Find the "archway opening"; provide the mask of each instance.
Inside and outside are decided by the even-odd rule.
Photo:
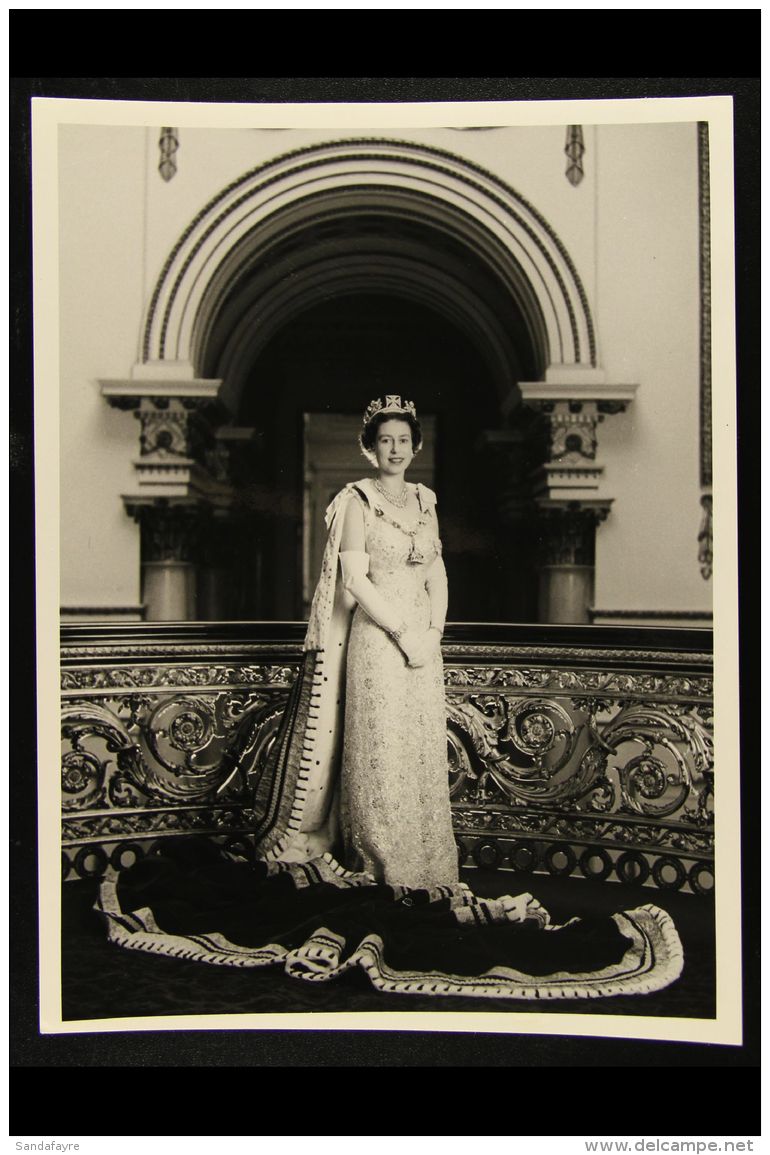
[[[390,140],[349,140],[302,148],[251,170],[226,186],[201,209],[170,252],[147,307],[137,379],[148,381],[145,425],[170,401],[184,435],[168,480],[183,472],[172,519],[145,489],[142,557],[149,578],[159,526],[162,551],[157,563],[162,580],[174,580],[187,618],[299,618],[306,614],[311,579],[308,544],[308,427],[316,456],[323,415],[335,437],[376,392],[409,390],[434,428],[436,457],[428,477],[440,490],[455,590],[452,617],[468,620],[582,620],[590,600],[594,523],[608,508],[594,493],[601,468],[587,465],[591,439],[559,449],[559,438],[585,404],[587,383],[598,389],[595,334],[585,291],[572,259],[548,221],[514,189],[476,164],[442,150]],[[175,573],[177,542],[164,531],[182,526],[185,574]],[[591,395],[583,425],[592,426],[598,404]],[[535,570],[546,580],[536,609]],[[565,596],[580,569],[579,598]],[[150,606],[151,616],[169,617],[166,604]],[[572,371],[581,376],[579,389],[564,380]],[[357,459],[347,476],[363,472]]]
[[[419,477],[438,491],[446,561],[452,589],[451,618],[468,621],[529,621],[537,619],[537,584],[529,483],[534,457],[543,447],[533,439],[532,412],[521,409],[518,382],[541,379],[554,354],[563,355],[575,317],[548,279],[558,260],[544,245],[522,245],[543,222],[524,222],[519,202],[500,208],[499,198],[473,206],[465,188],[438,185],[425,173],[407,175],[398,167],[365,184],[364,171],[331,173],[328,187],[293,187],[285,204],[277,196],[262,205],[260,188],[238,198],[212,221],[179,269],[179,290],[169,291],[163,341],[178,354],[185,339],[196,378],[222,381],[218,397],[231,416],[219,435],[233,492],[229,509],[218,508],[206,533],[198,569],[196,614],[200,618],[300,619],[306,615],[319,555],[314,534],[323,487],[309,457],[330,457],[319,445],[320,414],[333,419],[334,438],[347,423],[349,445],[356,445],[356,421],[372,397],[393,391],[410,398],[431,421],[431,468]],[[338,485],[368,473],[366,461],[355,453],[335,478]],[[182,286],[199,260],[204,261],[182,304]]]
[[[306,307],[277,330],[244,374],[236,423],[242,435],[231,443],[231,471],[236,491],[237,523],[242,541],[234,573],[227,582],[231,595],[230,616],[286,619],[301,618],[307,610],[308,500],[307,423],[309,415],[338,416],[348,442],[340,454],[350,468],[346,481],[372,472],[354,445],[362,410],[373,396],[396,391],[415,401],[419,413],[429,420],[433,442],[426,450],[430,463],[424,480],[438,490],[441,529],[451,589],[451,617],[456,620],[532,620],[536,613],[536,576],[532,565],[523,566],[525,525],[519,534],[503,532],[495,446],[489,432],[502,430],[499,387],[491,361],[458,325],[427,305],[393,294],[359,292],[333,296]]]
[[[428,266],[439,268],[442,249],[459,251],[461,264],[486,268],[516,304],[509,321],[523,321],[538,352],[540,371],[547,365],[596,365],[596,340],[586,294],[573,260],[547,220],[511,186],[467,158],[424,145],[386,139],[352,139],[307,146],[268,161],[228,184],[197,213],[171,250],[153,291],[143,326],[142,362],[149,366],[175,364],[183,377],[193,368],[202,376],[212,341],[211,328],[219,323],[224,299],[247,277],[255,285],[257,297],[270,291],[272,317],[264,319],[274,325],[278,314],[295,308],[293,269],[307,267],[307,246],[339,252],[345,238],[359,246],[361,232],[379,233],[391,249],[398,236],[428,241]],[[284,280],[285,295],[259,277],[260,270]]]

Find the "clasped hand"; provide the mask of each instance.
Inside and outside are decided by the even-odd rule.
[[[413,628],[406,631],[401,637],[399,641],[400,646],[406,657],[408,666],[415,668],[424,666],[440,650],[441,635],[438,629],[434,628],[423,629]]]

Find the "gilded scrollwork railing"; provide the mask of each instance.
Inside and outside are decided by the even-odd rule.
[[[147,641],[148,627],[141,627],[132,646],[130,628],[120,630],[119,644],[67,645],[69,632],[82,641],[83,629],[64,630],[61,679],[63,862],[69,878],[101,874],[108,862],[122,865],[145,853],[153,842],[171,834],[202,833],[244,847],[253,823],[249,803],[299,664],[298,646],[267,641],[239,643]]]
[[[611,668],[631,655],[620,651],[607,657],[585,650],[581,659],[596,663],[586,668],[568,668],[577,652],[564,647],[550,652],[539,665],[448,665],[446,673],[453,808],[458,838],[469,860],[481,866],[507,865],[514,869],[605,878],[706,892],[713,888],[713,689],[707,654],[637,654],[636,661],[701,666],[701,671],[671,672]]]
[[[705,631],[653,631],[588,627],[510,627],[450,627],[445,648],[450,786],[458,847],[466,865],[626,881],[705,893],[713,888],[713,721],[710,634]],[[108,863],[124,865],[170,834],[202,833],[240,849],[248,846],[252,819],[250,803],[300,660],[301,625],[295,624],[225,625],[65,627],[62,654],[62,794],[64,871],[71,878],[100,874]]]

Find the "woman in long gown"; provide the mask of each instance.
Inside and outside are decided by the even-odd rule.
[[[111,940],[125,947],[226,966],[253,967],[280,964],[293,976],[322,982],[361,966],[379,991],[515,999],[580,998],[650,992],[670,984],[682,970],[682,947],[669,916],[650,905],[602,919],[572,920],[557,928],[531,894],[479,899],[459,878],[449,799],[445,704],[440,644],[447,608],[447,586],[432,490],[405,482],[405,473],[420,445],[420,429],[413,404],[391,394],[373,401],[366,410],[360,442],[377,475],[345,486],[327,509],[328,538],[304,644],[305,655],[269,757],[258,778],[253,807],[257,862],[222,862],[215,848],[186,838],[103,883],[99,903]],[[235,758],[245,772],[257,744],[246,730]]]
[[[305,640],[306,660],[274,749],[269,772],[263,775],[255,802],[259,853],[286,862],[310,861],[338,849],[342,838],[344,866],[378,881],[414,887],[458,886],[457,852],[452,830],[448,780],[446,713],[440,645],[447,611],[447,584],[438,531],[435,493],[422,484],[408,485],[403,475],[421,446],[421,431],[414,405],[395,394],[372,401],[365,412],[359,445],[377,473],[343,487],[326,511],[328,537]]]
[[[370,873],[379,880],[420,888],[458,882],[457,853],[452,830],[448,780],[445,697],[440,646],[447,606],[447,584],[435,514],[436,496],[423,485],[407,485],[403,476],[422,442],[413,407],[399,410],[392,399],[389,407],[376,410],[364,426],[361,445],[376,460],[377,478],[356,483],[347,502],[339,556],[344,586],[356,601],[348,643],[341,787],[341,820],[347,866]]]

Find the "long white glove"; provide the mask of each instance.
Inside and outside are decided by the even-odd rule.
[[[442,556],[439,554],[434,561],[428,568],[425,584],[429,596],[431,613],[430,622],[430,628],[440,631],[439,635],[443,634],[448,607],[448,585],[446,571]]]
[[[365,611],[372,620],[395,639],[411,665],[422,665],[421,656],[421,632],[407,626],[396,608],[385,598],[368,577],[369,567],[369,555],[364,551],[340,551],[339,556],[342,572],[342,578],[344,587]]]

